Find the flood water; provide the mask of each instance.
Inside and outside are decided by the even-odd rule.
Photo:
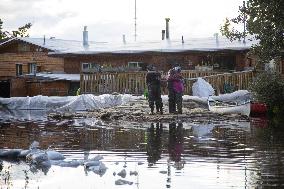
[[[172,188],[176,189],[183,188],[265,188],[279,188],[284,187],[284,131],[275,130],[268,125],[267,121],[254,119],[249,122],[233,122],[200,124],[196,123],[142,123],[120,124],[111,127],[106,123],[97,124],[96,120],[82,120],[78,119],[66,121],[5,121],[0,124],[0,148],[17,149],[28,149],[32,141],[39,141],[41,149],[53,149],[63,154],[67,160],[87,160],[99,154],[103,156],[102,161],[107,168],[105,172],[99,174],[95,172],[86,170],[83,166],[73,167],[63,167],[52,165],[48,170],[34,169],[23,160],[0,159],[0,188],[65,189],[82,188],[86,189],[103,188],[122,188],[157,189]],[[125,185],[117,185],[116,181],[121,179],[131,182]],[[125,168],[127,174],[122,177],[117,174]]]

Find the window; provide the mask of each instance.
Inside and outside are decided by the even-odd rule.
[[[28,64],[29,68],[29,74],[36,74],[37,70],[37,64],[35,63],[30,63]]]
[[[100,71],[101,67],[101,66],[95,63],[82,63],[82,68],[81,66],[82,70],[83,71]]]
[[[18,76],[23,75],[22,68],[22,64],[16,64],[16,76]]]
[[[133,68],[138,68],[142,67],[143,62],[128,62],[128,67]]]
[[[138,66],[138,62],[128,62],[128,67],[133,68],[137,68]]]

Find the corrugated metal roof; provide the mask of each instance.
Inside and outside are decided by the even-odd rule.
[[[48,79],[59,80],[77,81],[80,81],[80,74],[62,74],[46,73],[36,73],[36,76],[39,77]]]
[[[0,44],[0,46],[12,40],[20,40],[51,50],[50,54],[56,54],[54,55],[65,54],[89,54],[112,53],[132,53],[155,52],[172,52],[195,51],[206,51],[235,50],[248,50],[257,41],[247,41],[245,44],[241,41],[234,41],[232,42],[228,39],[224,37],[219,37],[217,42],[215,37],[205,38],[194,38],[183,41],[185,42],[183,44],[181,40],[166,40],[154,41],[132,42],[127,42],[126,44],[122,43],[97,42],[89,41],[89,46],[84,48],[82,41],[69,40],[55,39],[45,39],[45,44],[43,38],[29,38],[15,38]]]

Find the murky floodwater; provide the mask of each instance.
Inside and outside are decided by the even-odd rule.
[[[107,123],[101,123],[94,120],[71,120],[73,121],[33,122],[26,121],[14,123],[9,121],[0,124],[0,148],[16,149],[15,148],[27,149],[33,141],[39,141],[41,149],[53,149],[60,152],[70,160],[87,160],[99,154],[105,158],[101,160],[107,168],[105,172],[98,173],[86,170],[83,165],[76,168],[52,165],[49,169],[43,170],[32,167],[23,161],[2,159],[0,168],[1,172],[0,182],[1,188],[31,188],[48,189],[52,188],[69,189],[82,188],[86,189],[103,188],[137,188],[141,189],[182,188],[267,188],[273,187],[278,188],[284,187],[284,131],[275,130],[270,128],[265,121],[254,120],[250,122],[233,122],[202,124],[195,123],[158,123],[124,124],[110,127]],[[125,185],[117,185],[116,181],[121,179],[131,182]],[[124,169],[126,170],[126,175],[119,176],[118,173]]]

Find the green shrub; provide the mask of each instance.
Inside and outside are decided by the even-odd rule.
[[[284,81],[282,80],[280,75],[274,72],[264,72],[257,74],[257,75],[254,79],[249,88],[252,94],[254,100],[258,101],[259,102],[265,102],[268,107],[270,115],[271,114],[278,116],[283,115],[284,111]]]

